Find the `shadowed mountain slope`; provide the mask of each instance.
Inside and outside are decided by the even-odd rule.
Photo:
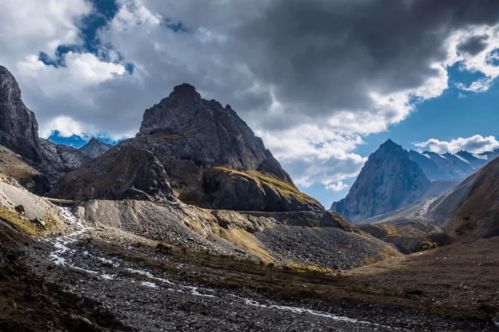
[[[478,172],[469,177],[451,192],[433,204],[431,208],[431,212],[436,222],[441,224],[445,224],[448,231],[452,236],[461,237],[489,237],[499,235],[499,159],[496,158],[484,167]]]
[[[410,160],[408,154],[403,148],[392,141],[388,140],[380,146],[378,150],[371,154],[345,199],[333,204],[332,209],[353,221],[357,221],[401,208],[417,201],[430,187],[431,183],[416,163]]]

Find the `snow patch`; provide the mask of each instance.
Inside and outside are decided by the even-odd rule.
[[[488,156],[485,154],[472,154],[472,156],[478,159],[484,160],[488,160]]]
[[[470,162],[461,156],[457,154],[453,154],[453,156],[454,156],[460,160],[468,164],[470,164]]]

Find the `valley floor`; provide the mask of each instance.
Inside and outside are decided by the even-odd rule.
[[[480,315],[484,317],[499,318],[493,315],[499,315],[499,236],[467,242],[460,242],[408,256],[390,259],[385,261],[351,270],[347,274],[350,281],[359,287],[397,294],[405,294],[416,299],[422,303],[430,302],[438,306],[453,308],[462,308],[462,315],[469,314]]]
[[[494,324],[486,314],[487,307],[470,307],[468,303],[488,303],[490,312],[497,304],[497,289],[492,289],[498,275],[489,269],[498,269],[497,261],[483,258],[478,266],[488,276],[482,280],[475,275],[468,277],[476,283],[463,283],[462,292],[454,288],[458,280],[446,280],[457,262],[451,255],[453,249],[449,247],[399,260],[377,264],[340,275],[308,270],[301,271],[227,257],[191,252],[166,246],[155,246],[146,239],[121,237],[109,239],[110,231],[80,227],[73,234],[36,242],[30,246],[21,263],[34,278],[44,279],[44,285],[57,285],[57,294],[69,294],[55,312],[68,311],[72,308],[76,313],[68,316],[87,327],[80,330],[105,330],[111,325],[113,330],[160,331],[182,330],[239,331],[433,331],[453,330],[477,331],[494,329]],[[431,261],[437,258],[449,260],[441,272],[432,268]],[[475,252],[483,257],[498,247],[499,240],[491,240],[488,252]],[[463,302],[473,288],[482,298]],[[442,301],[453,292],[460,301]],[[460,264],[464,277],[467,273],[466,264]],[[412,273],[418,276],[410,283]],[[48,324],[44,330],[54,330]],[[466,260],[476,257],[465,256]],[[22,284],[26,279],[16,281]]]

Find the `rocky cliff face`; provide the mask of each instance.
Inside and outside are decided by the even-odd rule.
[[[105,199],[117,200],[126,199],[135,199],[157,201],[174,200],[174,195],[167,179],[167,175],[162,165],[151,152],[135,147],[132,143],[120,145],[108,153],[69,173],[64,176],[56,189],[58,197],[76,200]]]
[[[21,92],[17,82],[11,73],[4,67],[0,66],[0,144],[19,154],[24,158],[31,162],[36,163],[41,161],[40,148],[38,138],[38,125],[33,112],[28,109],[24,104],[21,98]]]
[[[45,139],[39,139],[40,145],[40,150],[39,152],[42,158],[42,162],[38,164],[38,168],[47,176],[53,186],[64,174],[83,165],[91,160],[91,159],[78,150],[69,146],[59,144],[55,144]]]
[[[94,138],[91,138],[84,146],[79,149],[82,153],[90,158],[94,159],[102,155],[112,148],[112,145],[104,143]]]
[[[0,66],[0,144],[20,155],[30,166],[36,168],[40,173],[36,186],[27,185],[27,188],[40,194],[46,192],[50,189],[50,183],[54,183],[64,174],[70,170],[79,167],[85,162],[90,159],[77,150],[67,146],[54,144],[38,137],[38,125],[34,113],[25,106],[21,98],[21,92],[16,80],[6,68]]]
[[[410,160],[407,151],[389,139],[388,141],[381,145],[377,151],[371,154],[345,199],[334,203],[331,209],[343,215],[353,221],[360,221],[366,218],[392,211],[417,201],[430,187],[430,182],[416,163]]]

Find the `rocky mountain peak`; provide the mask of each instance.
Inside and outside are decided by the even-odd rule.
[[[104,143],[93,137],[87,142],[87,144],[80,148],[80,151],[87,156],[91,158],[96,158],[100,156],[109,150],[112,146],[112,145]]]
[[[260,167],[268,167],[267,171],[287,181],[291,181],[289,177],[282,169],[274,167],[276,164],[260,138],[256,136],[246,123],[229,107],[224,107],[217,101],[203,99],[196,91],[194,87],[188,84],[182,84],[175,87],[169,97],[164,99],[158,104],[146,110],[144,114],[138,137],[151,136],[162,138],[161,143],[163,149],[168,149],[170,155],[174,155],[181,159],[189,159],[206,167],[222,165],[241,170],[246,169],[256,170]]]
[[[416,163],[409,158],[409,153],[400,146],[389,139],[379,147],[375,152],[371,154],[345,199],[333,204],[332,209],[352,220],[357,221],[395,210],[416,201],[423,195],[430,186],[430,182]]]
[[[379,150],[384,150],[399,151],[403,151],[403,148],[390,139],[389,139],[379,146]]]
[[[235,210],[270,211],[282,211],[323,209],[319,203],[298,190],[290,178],[260,139],[229,105],[225,106],[215,100],[207,100],[202,98],[192,85],[182,84],[175,87],[168,97],[145,111],[140,130],[133,142],[138,146],[152,152],[164,166],[172,186],[183,201],[205,207]]]
[[[174,87],[173,91],[170,93],[169,98],[170,100],[174,100],[182,102],[186,102],[199,103],[201,100],[201,95],[196,91],[195,87],[187,83],[183,83]]]
[[[21,92],[16,80],[10,72],[4,67],[0,66],[0,144],[19,154],[24,158],[32,162],[39,162],[41,158],[39,150],[38,129],[38,125],[33,112],[26,107],[21,98]]]

